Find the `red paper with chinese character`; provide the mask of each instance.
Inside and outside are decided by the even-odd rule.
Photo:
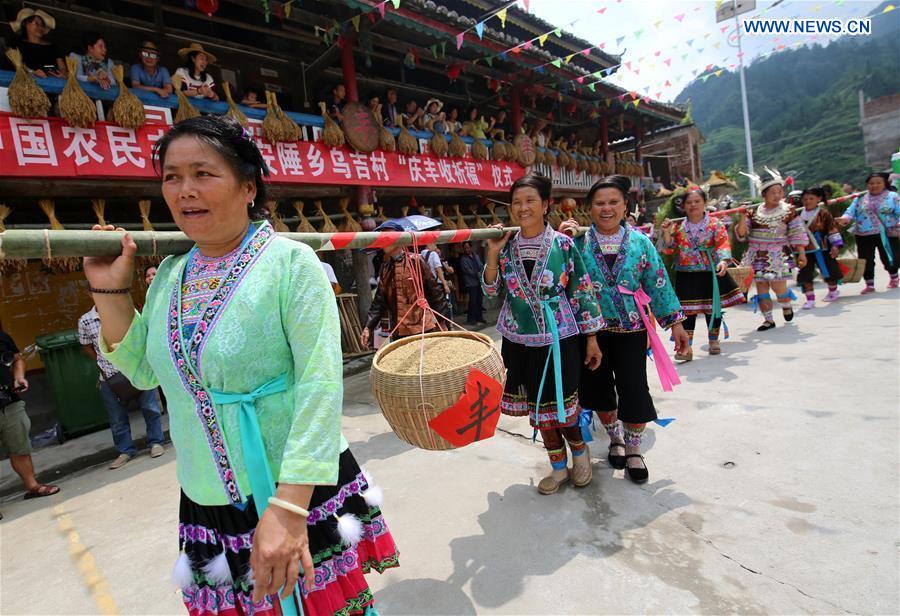
[[[500,416],[500,402],[503,388],[500,383],[473,367],[469,372],[464,393],[457,402],[428,423],[431,428],[456,447],[461,447],[479,440],[484,440],[493,436]]]

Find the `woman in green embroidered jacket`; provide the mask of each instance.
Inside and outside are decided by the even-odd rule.
[[[496,296],[503,283],[508,291],[496,327],[503,337],[501,353],[507,370],[507,379],[501,405],[503,415],[530,416],[531,425],[540,432],[551,463],[551,474],[539,482],[538,489],[541,494],[552,494],[571,478],[576,486],[588,485],[592,475],[589,453],[578,424],[578,384],[582,354],[578,334],[587,335],[586,365],[592,370],[601,363],[595,335],[604,325],[599,306],[593,296],[591,280],[571,239],[556,232],[546,223],[551,187],[550,179],[531,173],[516,181],[510,189],[511,213],[521,230],[497,240],[489,240],[482,283],[486,294]],[[567,463],[566,440],[573,453],[573,467],[570,475]]]
[[[174,575],[190,615],[298,613],[298,601],[306,614],[364,614],[374,601],[362,573],[397,565],[397,552],[379,509],[380,492],[360,470],[341,435],[342,369],[339,323],[333,293],[312,249],[277,236],[254,203],[264,203],[267,168],[251,135],[236,122],[209,115],[176,124],[157,144],[163,195],[177,224],[197,244],[188,254],[169,257],[160,265],[142,313],[135,313],[130,294],[136,246],[127,234],[122,241],[122,254],[114,259],[86,258],[84,269],[100,316],[103,354],[139,388],[162,387],[168,401],[171,434],[177,453],[177,474],[181,488],[179,539],[181,551]]]

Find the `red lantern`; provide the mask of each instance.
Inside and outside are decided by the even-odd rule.
[[[197,0],[197,9],[206,14],[209,18],[218,11],[219,7],[219,0]]]

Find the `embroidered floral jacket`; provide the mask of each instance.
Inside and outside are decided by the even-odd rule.
[[[878,195],[871,195],[867,192],[854,200],[842,216],[852,219],[854,225],[853,230],[854,235],[875,235],[879,234],[883,225],[887,235],[893,237],[900,237],[900,228],[897,223],[900,219],[900,196],[896,193],[885,190]]]
[[[664,250],[665,254],[672,255],[677,254],[674,268],[678,271],[712,271],[720,261],[731,259],[731,248],[726,226],[717,219],[706,215],[702,223],[699,234],[695,236],[688,232],[685,222],[676,226],[672,233],[670,242]],[[710,250],[714,262],[710,262],[705,250]]]
[[[618,332],[637,332],[645,329],[633,296],[621,292],[618,287],[622,286],[634,292],[641,287],[650,298],[650,304],[653,315],[662,327],[667,328],[685,319],[684,313],[670,281],[661,257],[651,240],[629,225],[625,225],[625,233],[615,261],[611,269],[607,264],[599,248],[593,225],[589,232],[575,240],[594,285],[594,292],[602,309],[607,331]]]
[[[103,348],[105,357],[142,390],[161,386],[168,401],[171,435],[177,451],[176,468],[178,479],[188,498],[201,505],[223,505],[244,501],[251,492],[241,444],[238,404],[212,405],[211,391],[249,393],[282,374],[287,374],[287,391],[259,398],[254,404],[274,481],[299,484],[334,484],[337,479],[339,454],[347,445],[340,432],[343,384],[340,329],[334,294],[312,248],[277,236],[269,223],[261,223],[242,251],[237,265],[223,280],[188,342],[180,335],[180,284],[189,255],[167,257],[160,266],[142,313],[136,314],[124,339],[113,350]]]
[[[527,346],[547,346],[553,342],[552,332],[546,325],[542,301],[551,300],[560,340],[579,334],[593,333],[602,329],[604,324],[600,309],[592,292],[593,286],[584,264],[571,239],[555,231],[548,225],[543,233],[537,261],[529,278],[522,262],[518,247],[518,234],[509,240],[499,255],[499,274],[492,285],[485,283],[482,272],[482,286],[487,296],[497,296],[502,282],[506,286],[507,294],[498,318],[497,329],[505,339]]]

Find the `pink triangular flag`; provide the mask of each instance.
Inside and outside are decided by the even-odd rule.
[[[672,83],[668,80],[667,79],[664,85],[666,87],[671,87]]]
[[[585,49],[580,52],[585,56],[589,56],[591,51],[594,48],[590,47]]]
[[[664,60],[664,62],[667,66],[671,66],[671,58],[667,58],[669,59]]]
[[[532,48],[532,44],[533,42],[529,40],[524,43],[523,47],[527,50]]]
[[[654,56],[659,57],[661,53],[661,50],[658,50],[654,52]]]
[[[720,31],[723,33],[727,31],[730,26],[729,25],[725,25],[720,27]]]
[[[602,14],[606,12],[607,7],[603,7],[603,8],[597,10],[597,13]]]
[[[577,82],[580,84],[584,82],[584,76],[581,76],[577,78]]]
[[[388,0],[383,1],[385,2],[380,3],[377,7],[380,13],[382,20],[385,16],[386,8],[386,5]]]
[[[677,21],[682,22],[685,17],[685,15],[683,12],[682,14],[674,16],[674,17]]]
[[[461,47],[463,43],[465,33],[464,32],[460,32],[460,33],[456,35],[456,44],[457,50],[461,49]]]
[[[655,98],[657,99],[660,99],[662,94],[662,92],[658,92],[655,94]]]
[[[629,61],[625,63],[625,65],[628,70],[632,70],[631,66],[631,62]]]

